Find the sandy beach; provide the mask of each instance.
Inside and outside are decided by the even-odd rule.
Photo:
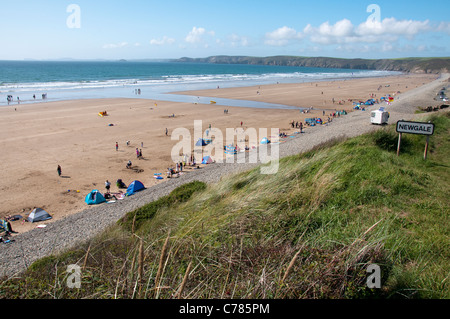
[[[89,207],[83,200],[93,188],[105,192],[105,180],[112,183],[111,192],[119,192],[115,184],[117,179],[122,179],[127,185],[134,180],[140,180],[146,187],[165,182],[167,168],[175,166],[171,157],[171,150],[178,141],[171,139],[171,134],[175,128],[185,128],[193,132],[194,120],[202,120],[204,132],[210,125],[225,132],[226,128],[240,128],[242,123],[242,128],[278,128],[289,135],[299,130],[290,126],[291,121],[303,122],[306,117],[321,117],[325,119],[336,110],[354,111],[352,101],[376,99],[389,94],[396,96],[435,80],[439,75],[405,75],[391,77],[295,84],[278,84],[248,87],[211,89],[202,91],[178,92],[184,94],[238,99],[283,104],[312,109],[306,114],[296,110],[279,110],[232,107],[135,99],[111,99],[67,101],[17,105],[0,108],[0,120],[2,177],[0,187],[3,198],[0,217],[19,214],[25,218],[34,207],[40,207],[48,211],[54,218],[44,223],[51,223]],[[12,225],[14,230],[22,233],[34,228],[39,224],[14,221]],[[136,159],[136,148],[142,149],[143,159]],[[161,173],[165,180],[155,180],[154,173]],[[133,169],[126,169],[127,160],[133,161]],[[61,164],[62,174],[58,176],[56,169]],[[98,116],[100,111],[107,111],[108,116]],[[187,169],[184,174],[189,174],[191,169]]]

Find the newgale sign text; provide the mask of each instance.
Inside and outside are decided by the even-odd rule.
[[[412,122],[406,121],[398,121],[396,131],[399,133],[419,134],[422,135],[433,135],[434,131],[434,124],[432,123]]]

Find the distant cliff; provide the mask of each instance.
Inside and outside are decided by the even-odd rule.
[[[450,57],[422,58],[381,59],[348,59],[324,57],[308,57],[286,56],[258,57],[242,56],[213,56],[205,58],[190,58],[184,57],[173,61],[176,62],[207,63],[226,64],[241,64],[264,65],[293,66],[310,67],[331,68],[348,69],[371,70],[397,71],[415,73],[450,73]]]

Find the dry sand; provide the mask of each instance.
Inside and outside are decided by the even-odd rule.
[[[297,110],[278,110],[230,107],[133,99],[109,99],[68,101],[9,106],[0,109],[0,120],[2,177],[0,183],[2,202],[0,216],[20,214],[25,217],[35,207],[40,207],[48,211],[53,217],[47,224],[87,208],[83,198],[93,189],[105,190],[104,183],[107,178],[112,184],[111,192],[118,192],[115,182],[120,178],[127,184],[134,180],[141,180],[147,187],[161,182],[152,177],[154,173],[162,173],[165,178],[166,167],[174,167],[170,152],[178,140],[171,141],[170,133],[176,128],[186,128],[193,132],[194,120],[203,120],[203,130],[207,129],[209,124],[225,132],[226,128],[238,128],[242,120],[244,128],[278,128],[288,134],[295,130],[290,128],[290,121],[303,121],[307,117],[322,116],[324,109],[327,115],[334,110],[352,110],[353,106],[347,99],[366,100],[373,94],[378,98],[386,94],[403,93],[436,79],[438,75],[407,75],[391,77],[297,84],[279,84],[239,88],[184,92],[196,96],[210,96],[268,102],[308,108],[312,106],[314,110],[305,115]],[[35,228],[36,224],[14,221],[12,228],[20,233]],[[143,160],[136,159],[135,148],[142,148]],[[135,170],[126,169],[125,164],[129,159],[133,162]],[[56,170],[58,163],[62,168],[62,176],[58,177]],[[99,111],[107,111],[109,115],[104,117],[97,116]],[[120,148],[116,151],[115,146],[117,141]],[[167,127],[170,135],[164,135]],[[230,111],[224,115],[224,108]],[[345,101],[341,106],[338,101]],[[175,113],[174,118],[168,116]],[[125,144],[129,139],[130,145]]]

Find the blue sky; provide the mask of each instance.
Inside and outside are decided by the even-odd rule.
[[[450,5],[449,0],[411,1],[365,1],[279,0],[275,1],[233,0],[222,1],[186,0],[159,1],[149,0],[110,1],[98,0],[93,1],[77,0],[6,1],[0,0],[2,15],[0,20],[1,40],[0,60],[49,59],[71,58],[77,59],[156,59],[187,57],[205,57],[213,55],[245,55],[260,56],[283,55],[310,56],[328,56],[350,58],[387,58],[425,56],[450,56],[450,24],[448,16]]]

